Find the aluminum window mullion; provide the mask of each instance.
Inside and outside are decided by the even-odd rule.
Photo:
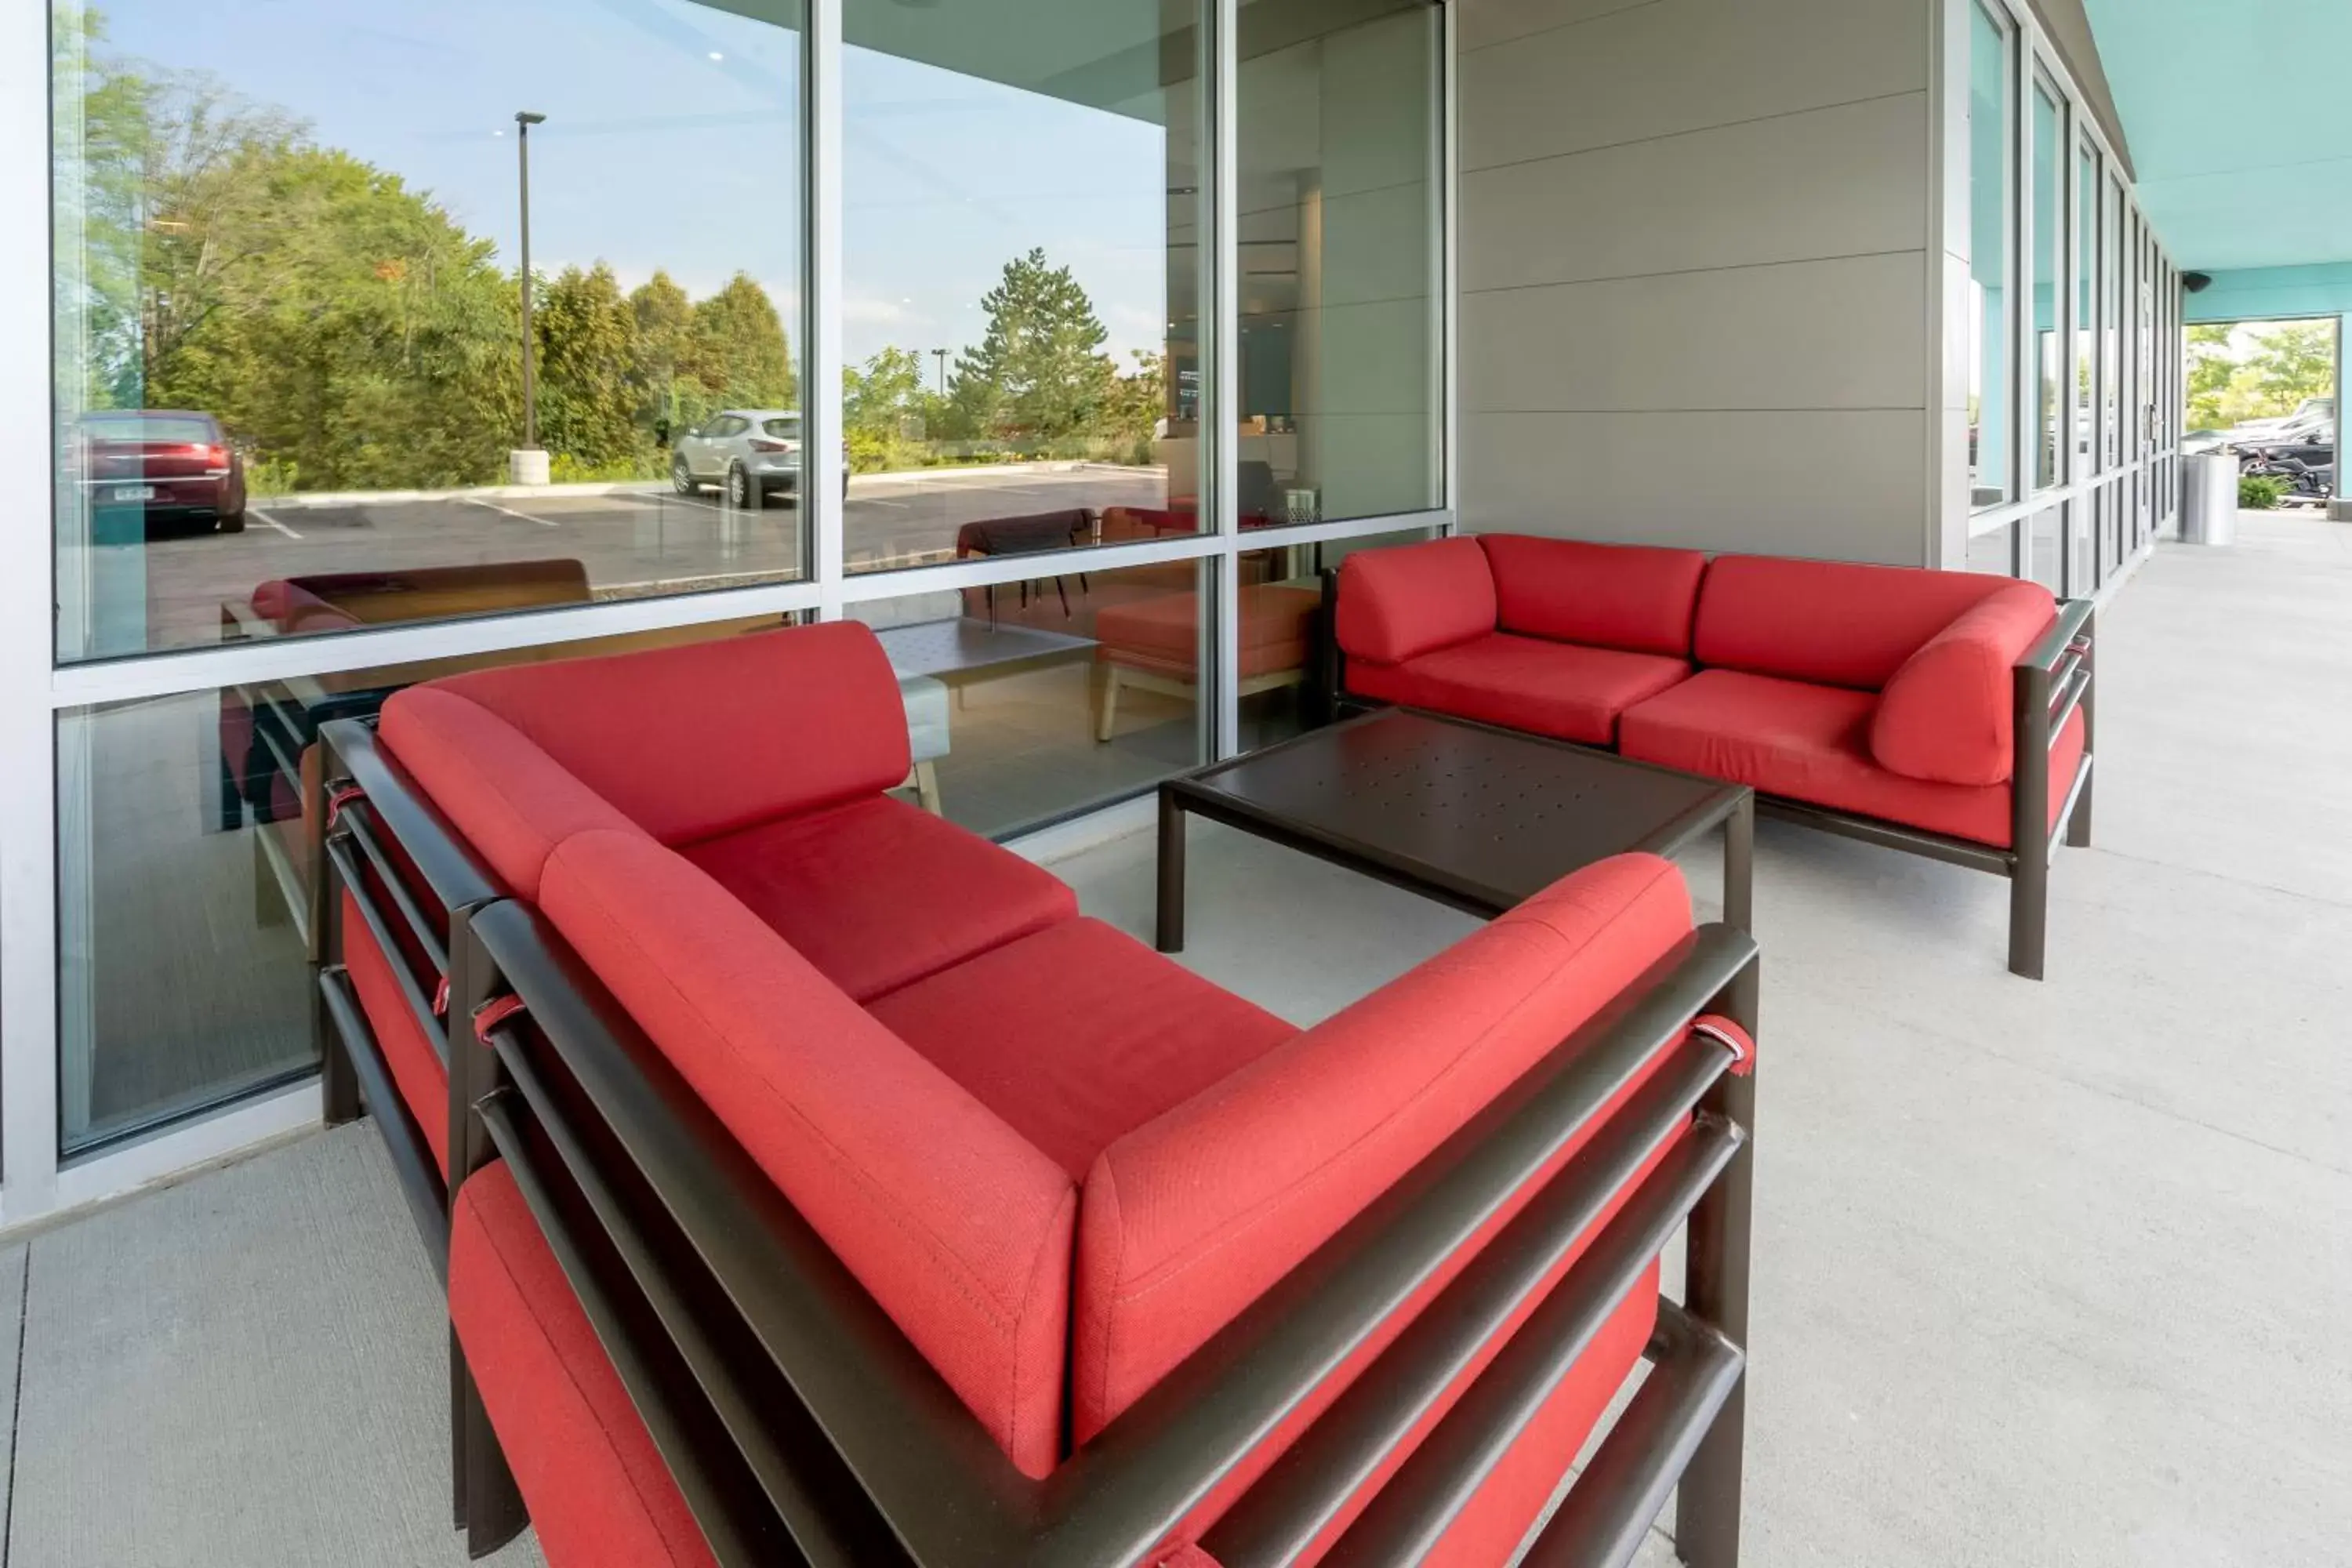
[[[841,615],[845,568],[845,484],[847,456],[843,421],[843,344],[840,306],[843,277],[843,6],[846,0],[807,0],[802,128],[804,177],[804,274],[808,279],[803,310],[807,374],[802,403],[803,429],[801,506],[807,539],[807,564],[817,588],[817,610],[823,619]],[[842,479],[832,474],[836,460],[842,465]]]
[[[1216,652],[1202,699],[1209,705],[1208,752],[1213,759],[1229,758],[1239,751],[1238,674],[1239,656],[1239,318],[1240,305],[1238,156],[1238,0],[1201,0],[1207,9],[1202,82],[1208,95],[1206,177],[1202,183],[1202,216],[1211,264],[1202,345],[1208,361],[1202,379],[1203,482],[1222,552],[1204,599],[1211,617],[1204,633]]]
[[[0,471],[0,503],[17,523],[0,543],[0,752],[10,763],[0,773],[0,1224],[39,1214],[55,1204],[58,1149],[54,736],[46,678],[53,658],[52,462],[15,462]],[[53,366],[49,12],[45,5],[7,6],[0,29],[0,209],[17,215],[0,247],[0,341],[21,346],[0,363],[0,427],[17,432],[23,448],[57,452],[50,377]]]

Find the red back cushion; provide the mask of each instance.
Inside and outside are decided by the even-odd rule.
[[[2022,582],[2008,584],[1962,614],[1914,653],[1886,684],[1873,718],[1870,742],[1873,754],[1884,767],[1913,777],[1962,785],[1991,785],[2007,782],[2013,773],[2013,665],[2053,620],[2055,601],[2046,588]]]
[[[1335,635],[1348,657],[1391,665],[1495,631],[1497,613],[1495,584],[1486,555],[1475,539],[1453,538],[1410,545],[1355,552],[1344,560],[1340,571]]]
[[[551,856],[541,893],[542,910],[713,1111],[1027,1475],[1044,1476],[1059,1458],[1076,1184],[1056,1164],[829,983],[784,942],[698,868],[640,835],[595,830],[572,837]]]
[[[1494,575],[1502,631],[1613,649],[1688,658],[1692,621],[1706,557],[1700,552],[1590,542],[1511,534],[1479,535]]]
[[[1710,562],[1701,588],[1694,636],[1694,658],[1702,665],[1786,679],[1869,690],[1880,690],[1909,656],[1969,607],[2014,580],[1980,574],[1771,557],[1724,556]]]
[[[873,631],[856,623],[836,622],[596,658],[509,666],[432,682],[503,717],[619,811],[667,845],[689,843],[896,786],[910,767],[907,720],[897,679]]]
[[[1680,873],[1658,857],[1629,854],[1583,868],[1376,993],[1116,1142],[1097,1159],[1084,1187],[1074,1306],[1073,1402],[1076,1440],[1083,1443],[1358,1214],[1691,930],[1690,904]]]
[[[457,830],[513,892],[526,899],[537,899],[544,862],[556,846],[572,834],[593,827],[640,832],[634,824],[499,715],[437,682],[396,692],[383,708],[379,732],[383,742]]]

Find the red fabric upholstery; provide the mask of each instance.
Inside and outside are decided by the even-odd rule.
[[[875,795],[821,812],[784,819],[693,846],[681,852],[780,934],[826,978],[861,1003],[1077,913],[1076,897],[1065,884],[1031,862],[899,800]]]
[[[1690,667],[1680,659],[1492,632],[1394,666],[1351,660],[1346,667],[1346,686],[1354,694],[1583,743],[1606,746],[1615,739],[1618,717],[1629,707],[1688,678]]]
[[[1085,1441],[1360,1210],[1690,930],[1689,900],[1675,868],[1654,856],[1624,856],[1582,869],[1334,1018],[1296,1037],[1112,1145],[1097,1161],[1085,1184],[1074,1306],[1073,1404],[1076,1441]]]
[[[639,835],[596,830],[571,837],[550,857],[539,898],[542,910],[742,1145],[1026,1474],[1044,1476],[1060,1454],[1076,1188],[1068,1176],[967,1091],[863,1011],[741,903],[691,863]]]
[[[1688,659],[1692,622],[1706,558],[1701,552],[1591,542],[1513,534],[1478,535],[1493,572],[1502,631],[1597,647]]]
[[[2005,847],[2011,840],[2008,785],[1971,786],[1932,782],[1894,773],[1880,766],[1869,752],[1868,735],[1877,699],[1868,692],[1723,670],[1710,670],[1629,710],[1620,722],[1621,748],[1624,755],[1750,785],[1760,792]],[[2053,814],[2083,751],[2078,712],[2051,755]]]
[[[874,1016],[952,1078],[1076,1178],[1083,1178],[1096,1155],[1116,1139],[1205,1089],[1297,1033],[1294,1026],[1097,921],[1083,919],[1060,922],[872,1003]]]
[[[891,788],[904,780],[910,765],[907,721],[897,679],[873,631],[856,622],[836,622],[598,658],[507,666],[432,682],[504,718],[629,819],[667,845],[688,843]]]
[[[1749,556],[1722,556],[1710,563],[1701,588],[1694,635],[1695,659],[1703,666],[1874,691],[1880,690],[1911,655],[1965,611],[1992,594],[2018,585],[2010,579],[1965,573]]]
[[[1198,668],[1198,595],[1190,591],[1100,609],[1095,629],[1103,660],[1191,679]],[[1316,590],[1276,584],[1253,584],[1238,589],[1240,673],[1242,678],[1300,668],[1307,662],[1312,621],[1321,598]]]
[[[2014,663],[2053,622],[2055,603],[2046,588],[2019,582],[1986,596],[1927,641],[1887,682],[1873,719],[1869,748],[1879,763],[1898,773],[1955,784],[1986,785],[2006,783],[2014,768]]]
[[[1424,1560],[1422,1568],[1498,1568],[1513,1560],[1518,1547],[1549,1502],[1585,1440],[1639,1359],[1655,1323],[1658,1268],[1654,1262],[1609,1320]]]
[[[360,914],[355,898],[347,890],[341,895],[344,960],[351,982],[396,1088],[415,1121],[441,1171],[446,1173],[449,1101],[446,1071],[439,1056],[419,1025],[387,960]]]
[[[452,1215],[448,1287],[450,1316],[499,1439],[532,1519],[541,1552],[551,1568],[703,1568],[716,1560],[505,1164],[496,1163],[473,1174],[460,1189]]]
[[[1354,552],[1341,563],[1336,626],[1337,641],[1349,658],[1393,665],[1496,629],[1496,591],[1485,552],[1474,539],[1454,538],[1401,546]]]
[[[388,700],[382,711],[379,737],[466,840],[511,889],[527,900],[537,897],[543,863],[555,846],[571,834],[593,827],[638,831],[627,818],[554,761],[511,723],[462,694],[436,683],[404,689]]]

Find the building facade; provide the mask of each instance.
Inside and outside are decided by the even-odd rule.
[[[26,436],[0,568],[0,1226],[32,1223],[314,1122],[308,750],[319,726],[436,672],[855,617],[887,633],[916,746],[909,794],[970,827],[1046,847],[1129,824],[1159,778],[1312,723],[1317,575],[1351,550],[1463,526],[2010,573],[2079,595],[2105,590],[2146,551],[2175,505],[2180,294],[2083,49],[2021,0],[1183,0],[798,1],[427,4],[364,25],[324,4],[184,10],[152,0],[58,0],[0,23],[0,418]]]

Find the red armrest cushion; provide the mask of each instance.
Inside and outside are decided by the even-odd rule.
[[[1627,854],[1580,870],[1353,1006],[1298,1036],[1108,1147],[1087,1173],[1080,1219],[1073,1327],[1074,1440],[1082,1444],[1346,1224],[1691,931],[1690,903],[1679,871],[1656,856]]]
[[[1493,572],[1502,631],[1623,651],[1689,658],[1693,617],[1706,559],[1701,552],[1507,534],[1478,535]]]
[[[702,870],[642,836],[591,831],[566,840],[549,859],[540,903],[548,917],[702,1100],[1026,1474],[1043,1477],[1059,1458],[1076,1189],[1068,1175],[987,1108],[856,1005]]]
[[[1348,657],[1381,664],[1395,664],[1496,630],[1497,616],[1496,584],[1485,552],[1475,539],[1454,538],[1402,546],[1355,552],[1344,560],[1340,571],[1335,635]]]
[[[1874,758],[1890,771],[1920,779],[1965,785],[1996,785],[2011,778],[2014,749],[2013,665],[2053,619],[2053,595],[2037,584],[2016,582],[1990,595],[1960,616],[1911,656],[1885,686],[1874,715],[1869,742]]]

